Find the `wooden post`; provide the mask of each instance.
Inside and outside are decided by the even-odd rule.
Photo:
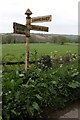
[[[30,15],[33,13],[28,9],[25,14],[27,15],[26,20],[26,43],[25,56],[25,70],[26,72],[29,65],[29,40],[30,34],[30,30],[28,26],[32,25],[31,24],[31,19]]]
[[[25,35],[26,33],[26,43],[25,56],[25,71],[27,71],[29,64],[29,44],[30,30],[32,30],[43,31],[48,32],[48,27],[43,26],[39,26],[31,25],[31,23],[38,22],[47,22],[51,21],[52,16],[51,15],[45,16],[36,17],[32,18],[29,16],[33,13],[29,10],[31,9],[26,9],[28,10],[24,13],[27,15],[26,20],[26,26],[18,23],[13,23],[14,33],[20,34],[24,34]]]

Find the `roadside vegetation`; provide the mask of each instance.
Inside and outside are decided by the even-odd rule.
[[[79,100],[80,98],[80,84],[78,64],[78,56],[75,54],[68,53],[68,54],[61,57],[61,56],[56,59],[56,56],[52,57],[53,56],[46,55],[42,56],[38,62],[36,61],[32,64],[30,64],[27,72],[24,71],[24,67],[20,66],[14,67],[16,68],[10,66],[9,72],[8,73],[8,68],[5,66],[4,65],[5,69],[3,71],[3,119],[9,120],[14,119],[22,120],[32,118],[43,118],[43,113],[44,113],[46,108],[55,110],[60,109],[66,106],[67,104],[73,102],[71,101]],[[33,58],[36,60],[37,58],[37,53],[36,53],[36,57],[34,52]]]

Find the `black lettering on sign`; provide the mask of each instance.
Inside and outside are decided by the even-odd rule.
[[[35,25],[37,26],[34,25],[31,25],[30,30],[43,31],[48,32],[48,27],[40,26]]]
[[[47,22],[51,21],[52,17],[53,16],[49,15],[47,16],[43,16],[37,17],[33,17],[31,21],[32,23],[37,22]]]
[[[26,34],[26,26],[21,24],[15,23],[13,23],[13,25],[14,33],[19,34]]]

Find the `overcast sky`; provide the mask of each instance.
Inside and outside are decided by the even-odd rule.
[[[24,14],[27,9],[29,8],[32,12],[33,14],[30,16],[33,17],[49,15],[52,15],[52,20],[51,22],[37,23],[37,25],[45,26],[49,27],[49,33],[58,34],[78,34],[78,1],[80,0],[0,0],[0,33],[6,33],[10,32],[9,33],[13,32],[13,22],[22,23],[20,24],[25,24],[26,22],[26,15]],[[35,22],[34,24],[36,25]]]

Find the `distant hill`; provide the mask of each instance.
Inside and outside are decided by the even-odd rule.
[[[78,36],[76,35],[68,35],[54,34],[39,34],[31,33],[30,42],[33,43],[45,43],[49,42],[50,43],[54,43],[54,41],[57,41],[58,43],[59,39],[61,39],[65,38],[64,40],[64,42],[66,38],[67,41],[65,42],[78,42]],[[8,33],[6,34],[1,35],[3,36],[2,39],[2,43],[6,44],[7,43],[25,43],[26,41],[26,36],[25,35],[17,34]]]

